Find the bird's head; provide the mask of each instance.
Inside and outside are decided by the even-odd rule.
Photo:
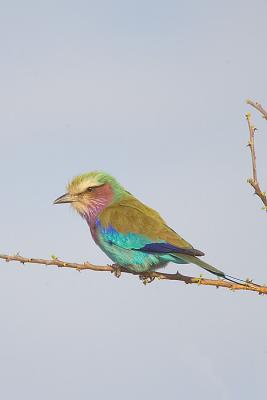
[[[98,171],[95,171],[83,174],[75,177],[67,186],[67,193],[61,196],[54,201],[54,204],[70,203],[77,212],[83,216],[89,216],[92,214],[96,215],[103,209],[117,200],[123,195],[124,191],[123,187],[110,175],[106,173]]]

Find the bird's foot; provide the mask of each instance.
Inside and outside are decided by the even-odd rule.
[[[146,285],[154,281],[155,277],[153,274],[153,272],[142,272],[144,273],[140,273],[139,278],[142,282],[145,286]]]
[[[114,269],[110,272],[113,273],[115,277],[119,278],[121,275],[121,269],[120,265],[116,264],[111,264],[113,265],[109,265]]]

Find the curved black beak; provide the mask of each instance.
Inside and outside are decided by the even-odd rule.
[[[55,204],[72,203],[74,200],[71,194],[70,193],[66,193],[56,199],[53,203],[54,204]]]

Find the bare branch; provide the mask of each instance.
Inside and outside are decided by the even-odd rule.
[[[258,180],[257,175],[256,159],[255,146],[255,142],[254,138],[256,129],[254,125],[252,124],[251,119],[251,114],[247,112],[246,117],[248,123],[249,133],[249,138],[248,147],[250,148],[252,163],[252,171],[253,177],[247,180],[254,189],[256,195],[260,198],[264,205],[264,208],[267,212],[267,198],[266,193],[261,190]],[[256,109],[261,112],[264,118],[267,119],[267,113],[259,103],[255,103],[250,100],[247,100],[247,104],[251,105],[252,106]]]
[[[120,272],[136,275],[142,280],[144,284],[152,282],[155,279],[163,280],[182,281],[188,284],[194,284],[219,287],[223,287],[232,290],[245,290],[257,292],[259,294],[267,294],[267,287],[254,284],[250,281],[245,284],[237,284],[223,280],[208,279],[185,276],[178,273],[172,274],[160,272],[138,273],[129,271],[124,268],[119,266]],[[33,258],[26,258],[19,255],[10,255],[0,254],[0,258],[7,262],[14,261],[24,264],[26,263],[46,265],[47,266],[54,266],[66,268],[72,268],[79,271],[88,270],[116,273],[118,266],[114,265],[108,265],[104,266],[96,265],[86,262],[82,264],[76,263],[72,263],[60,260],[54,257],[50,260]]]

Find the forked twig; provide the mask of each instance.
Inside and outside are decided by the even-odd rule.
[[[248,145],[250,149],[252,162],[252,178],[247,179],[249,184],[254,188],[255,192],[256,195],[260,198],[264,205],[264,208],[267,212],[267,198],[266,193],[261,190],[258,180],[257,175],[256,159],[255,144],[255,140],[254,140],[256,128],[255,127],[252,123],[251,120],[251,115],[248,111],[248,113],[246,113],[246,118],[248,123],[249,133],[249,140]],[[247,103],[256,109],[262,114],[263,118],[267,119],[267,113],[259,103],[255,103],[251,100],[247,100]]]
[[[250,105],[260,112],[262,114],[263,118],[267,120],[267,112],[262,106],[260,103],[251,101],[250,99],[247,99],[246,103]]]

